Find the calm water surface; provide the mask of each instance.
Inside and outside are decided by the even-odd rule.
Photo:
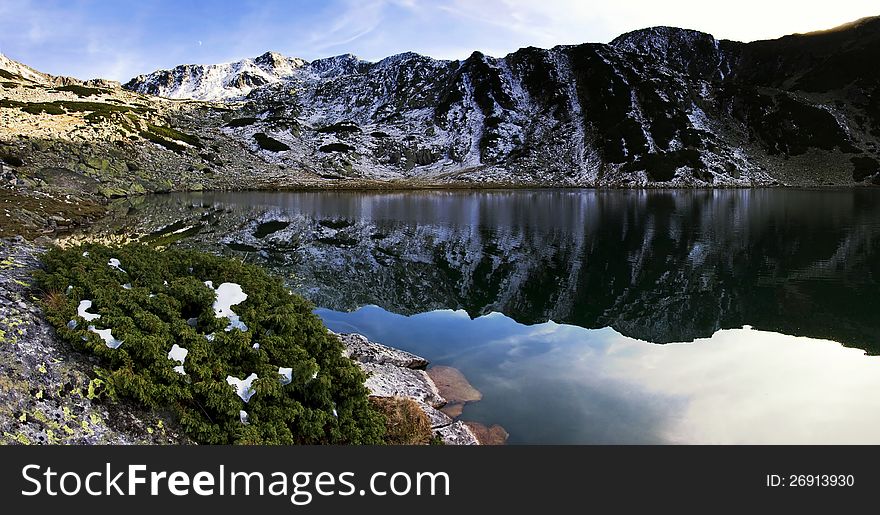
[[[869,355],[880,353],[880,190],[773,190],[719,191],[607,191],[577,190],[373,193],[341,192],[260,192],[163,195],[122,202],[97,230],[104,236],[136,234],[141,240],[228,253],[272,268],[319,307],[317,312],[333,330],[360,332],[376,340],[426,356],[433,364],[457,366],[484,395],[483,400],[466,406],[461,418],[505,426],[513,443],[880,443],[880,358]]]

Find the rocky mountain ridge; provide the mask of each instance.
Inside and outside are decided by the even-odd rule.
[[[169,84],[168,77],[184,74],[186,67],[139,76],[124,86],[137,92],[214,100],[235,100],[240,114],[223,131],[248,143],[270,162],[313,171],[327,178],[357,177],[419,181],[565,186],[720,186],[849,184],[879,179],[877,162],[878,108],[872,99],[880,86],[876,73],[866,65],[877,53],[880,30],[879,18],[868,18],[834,30],[746,44],[722,40],[697,31],[658,26],[622,35],[607,45],[587,44],[546,49],[524,48],[499,59],[476,52],[462,61],[442,61],[408,52],[370,64],[348,54],[277,71],[272,81],[244,89],[225,85],[251,82],[247,71],[216,78],[208,74],[195,85],[185,80]]]
[[[445,61],[406,52],[371,64],[349,54],[309,62],[272,52],[226,65],[188,65],[137,77],[122,87],[111,81],[84,81],[45,74],[3,56],[0,62],[0,201],[16,204],[20,195],[30,198],[27,217],[5,209],[14,221],[2,233],[31,235],[55,216],[58,228],[74,224],[70,196],[85,202],[152,192],[212,189],[477,187],[742,187],[775,185],[814,186],[880,183],[880,76],[871,63],[880,58],[880,18],[868,18],[834,30],[750,43],[727,42],[692,30],[657,27],[624,34],[610,43],[521,49],[500,59],[475,52],[465,60]]]

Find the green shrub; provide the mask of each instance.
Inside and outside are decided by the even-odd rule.
[[[160,145],[164,147],[169,150],[180,153],[184,151],[186,147],[175,142],[168,140],[148,131],[140,131],[139,134],[142,137],[147,140]]]
[[[54,248],[44,255],[45,270],[37,274],[37,284],[46,292],[45,313],[62,338],[79,350],[98,356],[101,366],[96,372],[104,389],[119,399],[130,399],[151,408],[173,412],[188,435],[198,442],[209,444],[374,444],[383,442],[384,418],[369,406],[363,372],[342,354],[342,343],[329,334],[306,300],[287,291],[281,280],[252,265],[193,251],[175,250],[158,251],[140,244],[111,248],[96,244],[63,250]],[[230,320],[216,317],[212,306],[217,295],[203,281],[239,283],[248,297],[244,302],[231,306],[248,330],[225,330]],[[226,381],[227,375],[243,379],[255,372],[254,394],[246,404]],[[89,324],[112,331],[112,336],[124,342],[116,349],[109,348],[99,336],[87,330]],[[184,363],[185,376],[173,370],[179,363],[167,357],[174,343],[188,350]],[[76,315],[80,300],[94,301],[89,311],[102,317],[89,323]],[[279,366],[293,369],[292,382],[282,385]],[[107,265],[111,258],[119,258],[123,271]],[[240,420],[240,409],[248,413],[248,425]],[[77,320],[77,327],[67,326],[70,320]]]
[[[226,127],[234,128],[243,127],[247,126],[252,125],[258,121],[255,117],[245,117],[233,119],[226,124]]]
[[[169,127],[159,126],[152,124],[148,124],[148,130],[153,134],[163,138],[185,142],[197,148],[204,148],[200,140],[197,136],[185,133]]]
[[[84,118],[91,123],[104,119],[109,119],[113,113],[124,113],[131,110],[126,106],[121,106],[100,102],[66,101],[56,101],[51,103],[58,106],[69,112],[89,112]]]
[[[68,112],[87,112],[85,119],[91,123],[94,123],[102,119],[107,119],[114,113],[123,113],[131,111],[130,107],[98,102],[65,101],[43,102],[21,102],[4,99],[0,99],[0,107],[13,108],[18,108],[28,113],[33,114],[47,113],[53,115],[59,115]]]
[[[331,143],[322,146],[318,149],[322,152],[328,153],[331,152],[347,152],[355,150],[355,147],[342,143]]]
[[[8,80],[25,80],[20,75],[16,74],[13,73],[3,69],[0,69],[0,77],[1,77]]]
[[[69,85],[56,88],[55,92],[56,91],[61,92],[70,92],[75,94],[80,97],[84,97],[95,96],[99,95],[105,92],[105,91],[98,88],[87,87],[78,85]]]
[[[349,132],[358,133],[363,131],[354,123],[347,121],[343,121],[327,126],[316,129],[316,132],[323,133],[345,133]]]
[[[280,152],[290,150],[289,146],[263,133],[254,133],[254,138],[259,146],[262,149],[274,152]]]
[[[0,161],[1,161],[10,166],[19,167],[23,166],[23,161],[20,157],[10,154],[0,154]]]
[[[0,107],[5,108],[18,108],[30,114],[39,114],[44,113],[56,115],[57,114],[64,114],[65,111],[59,106],[53,103],[41,102],[33,103],[21,102],[5,99],[0,99]]]

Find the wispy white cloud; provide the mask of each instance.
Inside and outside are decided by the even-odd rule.
[[[499,57],[524,46],[550,47],[559,44],[605,42],[626,31],[654,25],[672,25],[703,30],[722,38],[748,40],[776,37],[789,33],[828,28],[866,15],[879,14],[874,0],[849,0],[822,4],[790,1],[740,0],[734,4],[710,4],[700,0],[629,0],[625,1],[529,0],[333,0],[329,1],[231,0],[176,2],[169,0],[144,0],[133,4],[98,0],[46,1],[6,0],[0,3],[0,51],[50,73],[87,77],[98,75],[125,81],[135,74],[183,63],[232,61],[271,50],[310,59],[350,52],[370,60],[412,50],[439,58],[462,59],[475,50]]]
[[[320,26],[311,31],[306,45],[316,50],[323,50],[348,44],[371,33],[379,26],[383,19],[383,15],[389,2],[381,0],[366,1],[344,0],[337,16],[333,16],[333,21],[326,27]]]

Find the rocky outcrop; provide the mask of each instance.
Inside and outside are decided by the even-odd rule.
[[[440,394],[437,388],[424,371],[412,369],[391,364],[362,363],[358,362],[360,366],[368,375],[366,385],[374,396],[387,397],[401,396],[410,398],[424,404],[437,408],[444,406],[447,402]]]
[[[446,445],[470,445],[479,444],[474,432],[461,421],[457,421],[439,409],[446,405],[447,401],[442,395],[429,374],[419,369],[424,367],[429,363],[425,359],[407,352],[385,346],[371,341],[362,335],[354,333],[336,335],[345,346],[345,355],[354,360],[368,375],[366,385],[374,397],[405,397],[415,400],[428,417],[432,428]],[[450,367],[443,367],[442,377],[457,377]],[[477,392],[474,388],[468,397],[472,399]]]
[[[462,421],[457,421],[452,424],[438,429],[437,432],[447,445],[479,445],[480,443],[477,439],[473,431]]]
[[[370,342],[365,336],[355,333],[337,335],[344,345],[346,350],[346,357],[361,363],[382,364],[387,364],[410,369],[423,369],[428,365],[428,361],[423,358],[402,350],[392,348],[375,342]]]

